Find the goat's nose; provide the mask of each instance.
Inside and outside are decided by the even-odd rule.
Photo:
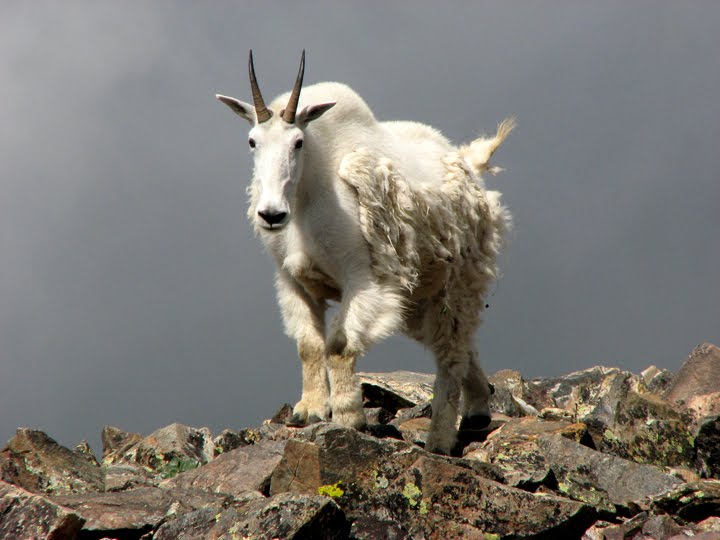
[[[258,211],[259,216],[266,222],[270,225],[274,225],[283,222],[287,215],[287,212],[281,211]]]

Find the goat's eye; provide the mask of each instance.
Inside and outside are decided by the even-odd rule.
[[[303,141],[302,139],[298,139],[295,143],[294,147],[299,150],[300,149],[303,147]]]
[[[254,149],[256,146],[256,141],[252,138],[251,137],[248,141],[249,146]]]

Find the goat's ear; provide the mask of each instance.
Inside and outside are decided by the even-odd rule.
[[[297,121],[302,124],[305,125],[314,120],[320,117],[326,112],[333,107],[337,103],[333,102],[320,104],[307,106],[297,115]]]
[[[218,94],[216,94],[217,99],[229,107],[234,112],[254,125],[256,120],[253,106],[247,103],[241,101],[234,98]]]

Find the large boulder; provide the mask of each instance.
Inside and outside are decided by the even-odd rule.
[[[274,539],[307,540],[316,539],[339,540],[347,539],[350,526],[337,504],[329,498],[317,495],[302,495],[294,493],[284,493],[268,498],[256,498],[218,511],[213,509],[201,509],[163,523],[153,535],[153,540],[193,540],[198,538],[257,539]]]
[[[88,460],[87,455],[81,451],[75,452],[62,446],[42,431],[20,428],[15,435],[0,452],[0,468],[3,480],[37,493],[80,493],[102,491],[104,487],[103,472],[96,462]]]
[[[85,521],[74,511],[57,504],[48,499],[13,485],[0,481],[0,538],[11,539],[34,538],[56,540],[74,539],[81,529]]]

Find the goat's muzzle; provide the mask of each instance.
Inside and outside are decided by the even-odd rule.
[[[266,210],[268,211],[258,211],[258,214],[261,219],[260,225],[267,229],[273,230],[282,228],[287,223],[288,217],[288,212]]]

